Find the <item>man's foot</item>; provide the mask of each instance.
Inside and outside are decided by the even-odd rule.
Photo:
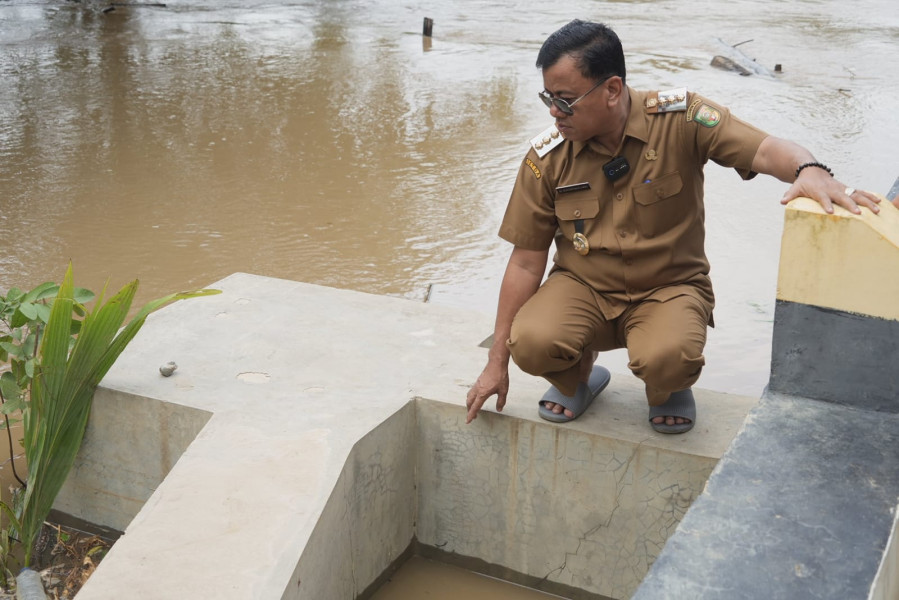
[[[692,429],[696,418],[696,408],[692,390],[689,388],[684,390],[673,392],[664,404],[650,407],[649,420],[653,429],[661,433],[672,434],[684,433]]]
[[[657,424],[676,425],[687,424],[691,422],[689,419],[685,419],[681,417],[675,417],[669,416],[667,417],[661,416],[653,419],[651,421],[652,424]]]
[[[566,422],[578,417],[584,412],[594,399],[609,383],[611,375],[607,369],[598,365],[593,367],[592,371],[587,383],[579,383],[574,396],[566,396],[555,386],[551,387],[544,395],[539,404],[538,413],[540,417],[553,422]]]
[[[550,393],[548,392],[540,402],[541,412],[549,411],[558,415],[564,415],[565,419],[557,419],[560,421],[572,420],[581,413],[576,414],[561,404],[545,400]],[[580,367],[580,382],[589,385],[589,381],[593,371],[593,366],[598,357],[598,352],[594,351],[585,353],[581,360]],[[560,394],[562,393],[555,390]]]

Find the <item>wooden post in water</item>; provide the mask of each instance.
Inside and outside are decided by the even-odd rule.
[[[423,21],[423,36],[428,37],[432,36],[433,23],[433,19],[425,17]]]

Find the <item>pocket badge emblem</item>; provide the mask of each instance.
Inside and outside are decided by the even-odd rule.
[[[589,243],[585,235],[581,233],[575,233],[572,240],[573,245],[574,249],[581,255],[584,256],[588,254],[590,249]]]

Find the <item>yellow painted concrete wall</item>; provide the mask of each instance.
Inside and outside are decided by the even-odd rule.
[[[864,208],[859,216],[837,206],[832,214],[827,214],[816,201],[806,198],[798,198],[789,204],[786,210],[777,293],[777,299],[888,319],[899,320],[899,210],[889,202],[883,201],[878,215]]]

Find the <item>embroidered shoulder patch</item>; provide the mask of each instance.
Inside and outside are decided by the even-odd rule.
[[[702,125],[710,128],[716,126],[720,121],[721,116],[719,110],[716,109],[706,104],[702,104],[692,119]]]
[[[525,161],[528,167],[532,170],[535,175],[536,179],[540,179],[542,175],[539,169],[535,163],[528,158],[526,158]]]

